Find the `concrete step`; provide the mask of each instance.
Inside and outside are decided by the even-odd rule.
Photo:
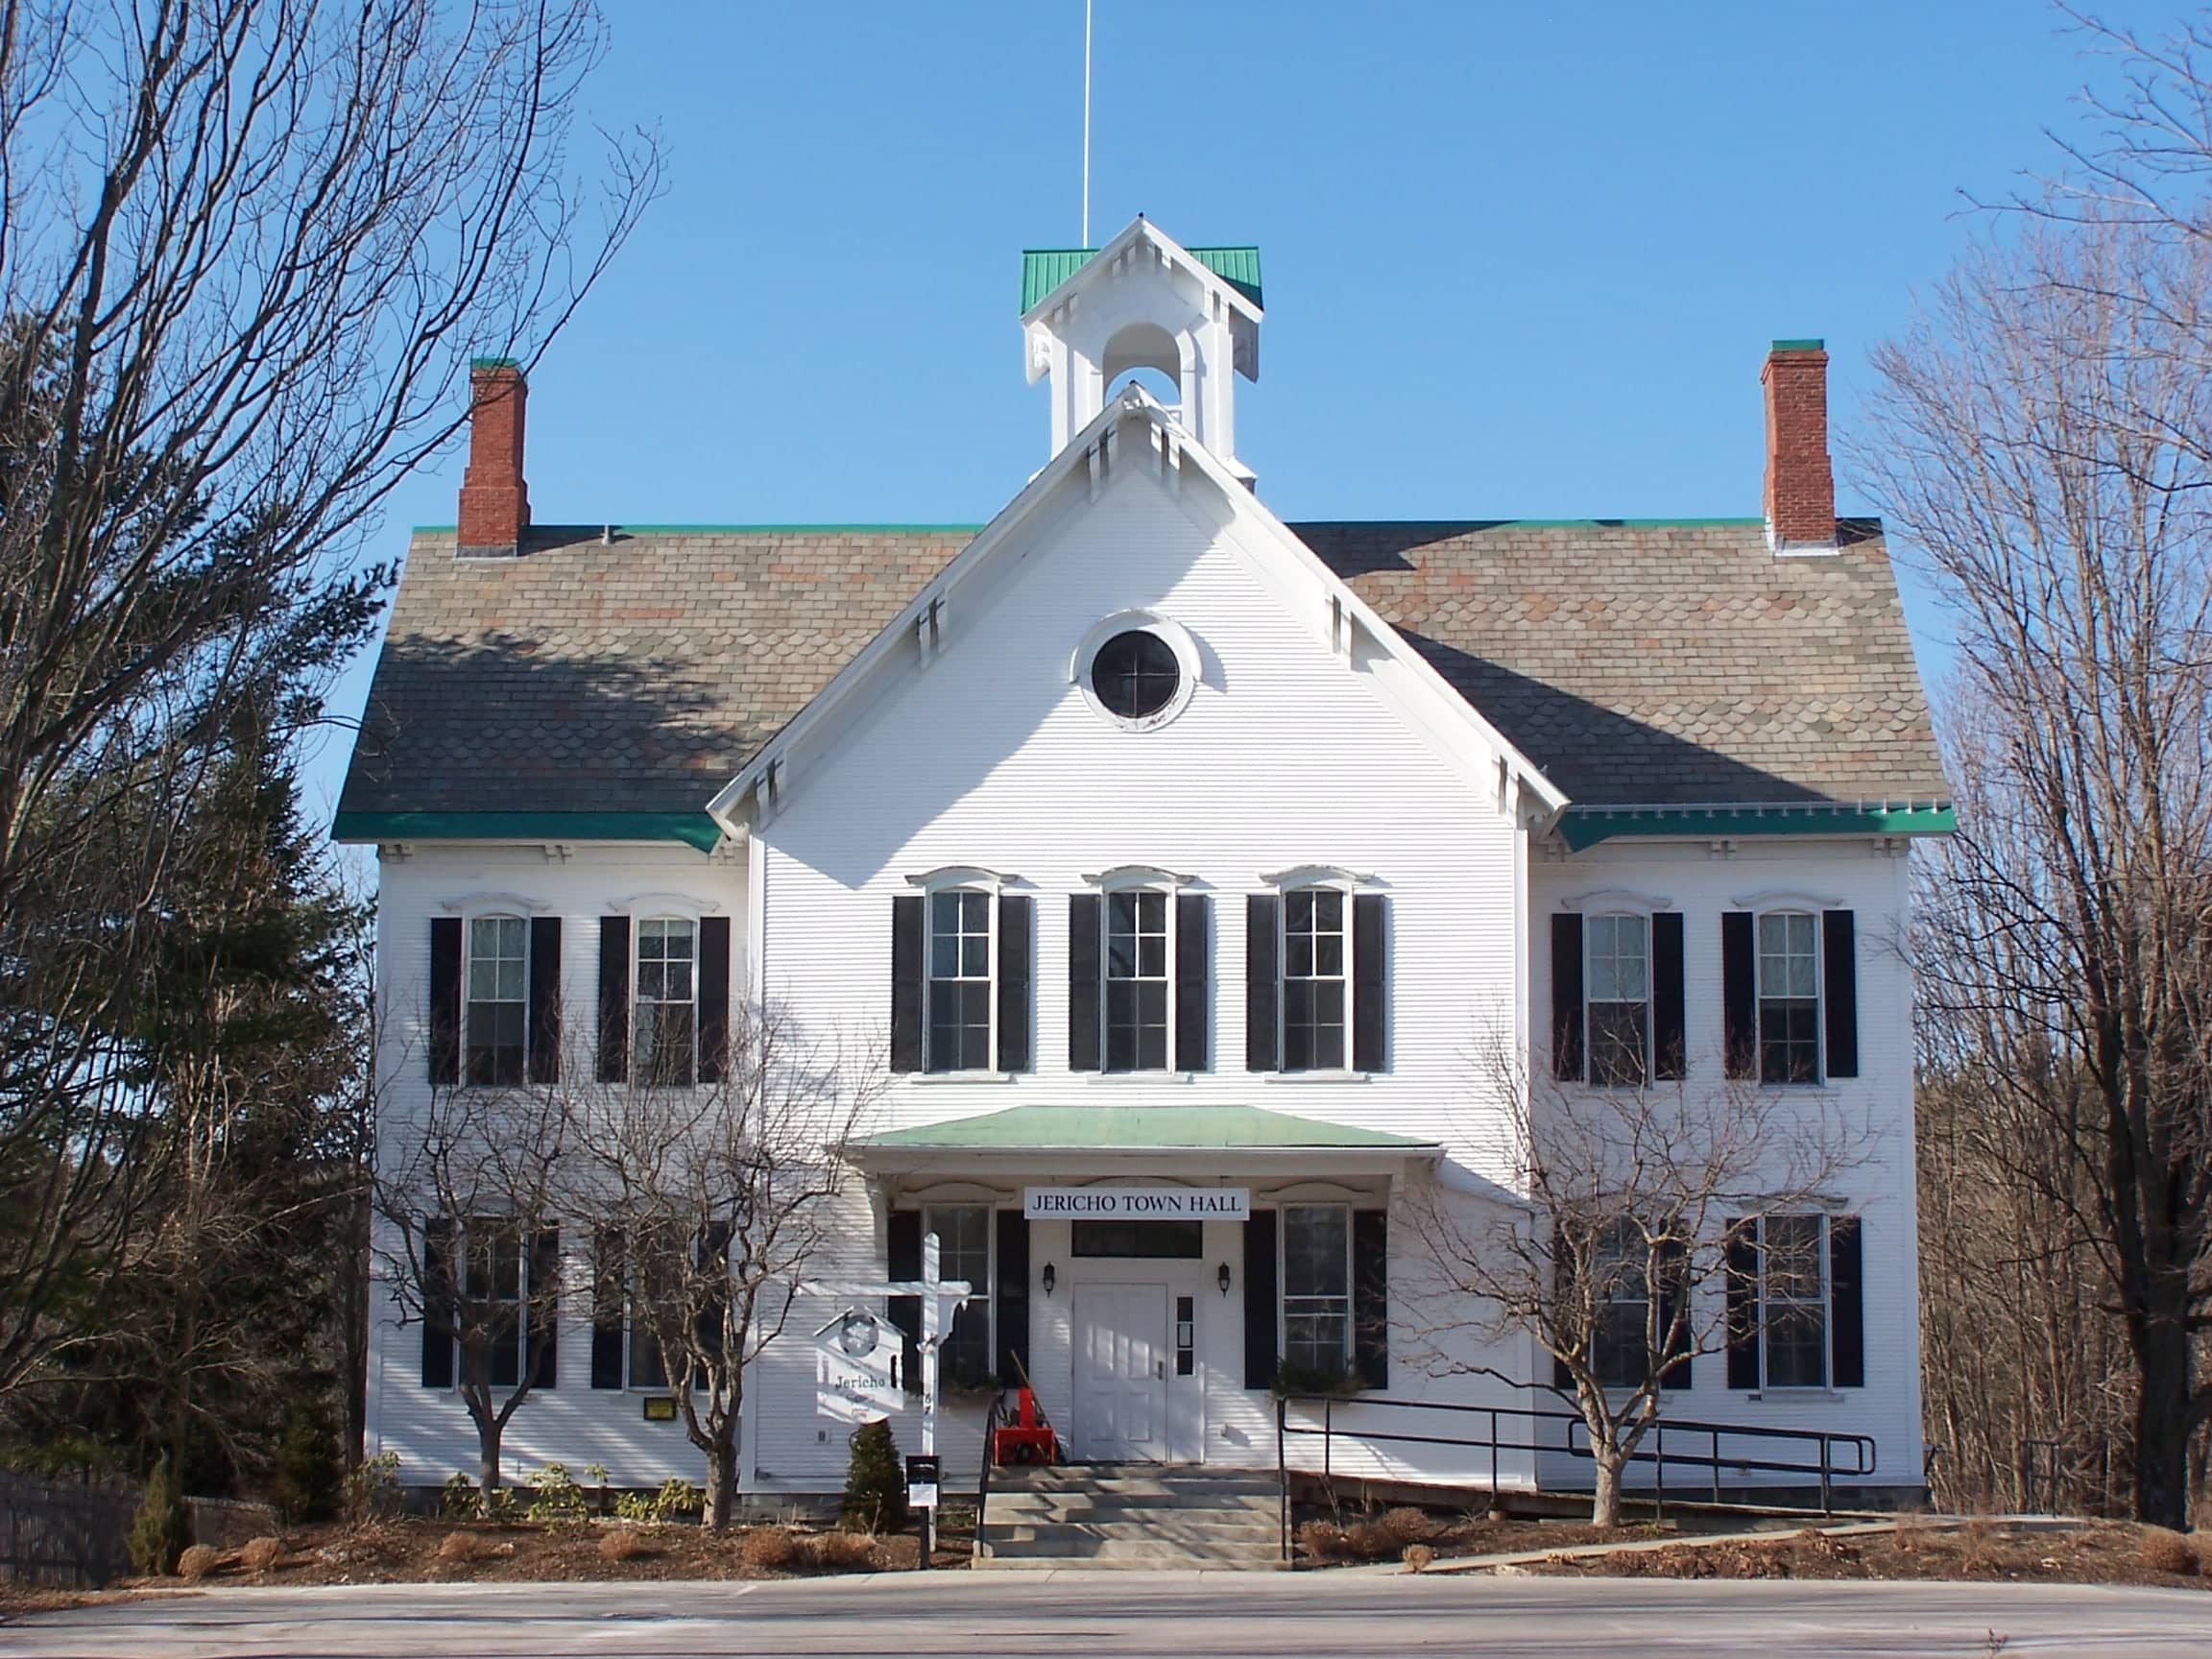
[[[1142,1538],[1163,1542],[1263,1542],[1274,1548],[1279,1542],[1280,1528],[1272,1519],[1257,1526],[1240,1521],[1200,1520],[1148,1525],[1139,1527],[1080,1522],[1001,1524],[994,1519],[986,1528],[992,1542],[1041,1542]]]
[[[1255,1572],[1289,1570],[1290,1564],[1274,1557],[1263,1561],[1223,1563],[1193,1560],[1186,1556],[1157,1559],[1145,1558],[1076,1559],[1053,1556],[985,1557],[980,1555],[974,1565],[991,1572],[1032,1572],[1069,1570],[1084,1572],[1189,1570]]]
[[[1209,1503],[1241,1497],[1275,1499],[1280,1490],[1272,1479],[1225,1479],[1182,1480],[1172,1477],[1113,1477],[1093,1480],[1001,1482],[995,1472],[989,1492],[994,1503],[1001,1496],[1068,1494],[1186,1499]]]
[[[1280,1555],[1276,1542],[1182,1544],[1149,1540],[1115,1538],[1041,1541],[991,1541],[987,1547],[990,1560],[1050,1559],[1062,1561],[1140,1560],[1161,1565],[1193,1564],[1256,1565],[1271,1562]]]
[[[1213,1470],[1142,1464],[1111,1464],[995,1471],[976,1545],[976,1566],[1005,1569],[1141,1567],[1253,1570],[1277,1568],[1280,1563],[1280,1491],[1272,1474],[1246,1470]]]
[[[1079,1493],[993,1493],[985,1503],[985,1515],[992,1521],[1013,1517],[1167,1516],[1189,1512],[1274,1516],[1280,1512],[1280,1501],[1276,1494],[1235,1494],[1216,1499],[1193,1494],[1142,1495]]]

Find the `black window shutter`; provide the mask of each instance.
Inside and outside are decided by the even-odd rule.
[[[727,1328],[730,1271],[729,1254],[734,1229],[728,1219],[709,1222],[697,1240],[696,1264],[702,1275],[702,1288],[709,1276],[719,1274],[695,1316],[694,1333],[699,1354],[718,1356],[722,1353]],[[704,1364],[694,1368],[694,1387],[705,1387]]]
[[[1855,913],[1849,910],[1829,910],[1822,912],[1823,982],[1825,1024],[1825,1077],[1852,1078],[1859,1075],[1856,983]]]
[[[1574,1290],[1573,1265],[1565,1230],[1555,1226],[1552,1234],[1551,1274],[1555,1297],[1562,1306]],[[1554,1389],[1572,1393],[1575,1385],[1572,1373],[1566,1361],[1554,1354],[1552,1363]],[[1578,916],[1576,960],[1580,961]]]
[[[559,1081],[562,1033],[561,979],[562,968],[562,921],[557,917],[538,917],[531,920],[529,943],[527,1021],[528,1076],[532,1084],[551,1084]]]
[[[599,1024],[597,1081],[617,1084],[627,1079],[631,948],[630,919],[626,916],[603,916],[600,920],[598,978]]]
[[[1353,1213],[1353,1262],[1354,1370],[1364,1386],[1377,1390],[1389,1387],[1388,1214],[1382,1210],[1359,1210]]]
[[[1001,894],[998,900],[998,1006],[997,1065],[1000,1072],[1024,1072],[1032,1070],[1032,940],[1034,901],[1029,896]]]
[[[1255,894],[1246,899],[1246,1070],[1268,1073],[1280,1070],[1278,953],[1280,897],[1272,894]],[[1270,1314],[1269,1353],[1273,1353],[1272,1318]],[[1259,1385],[1271,1387],[1271,1378]]]
[[[1100,936],[1102,899],[1098,894],[1071,894],[1069,914],[1069,968],[1070,983],[1068,1022],[1070,1070],[1076,1071],[1094,1071],[1101,1070],[1100,992]]]
[[[1685,932],[1683,916],[1675,911],[1655,914],[1651,921],[1654,1060],[1653,1077],[1661,1082],[1687,1078],[1685,983]]]
[[[454,1224],[449,1218],[430,1218],[425,1222],[422,1236],[420,1288],[423,1307],[423,1321],[421,1379],[422,1387],[450,1388],[454,1380],[454,1337],[451,1328],[455,1313],[451,1275],[454,1269]]]
[[[919,1280],[922,1264],[922,1214],[918,1210],[893,1211],[886,1217],[886,1276],[895,1282]],[[901,1365],[901,1384],[907,1393],[920,1395],[923,1383],[920,1352],[922,1330],[922,1309],[920,1296],[899,1296],[887,1298],[886,1317],[904,1336]],[[918,897],[911,901],[918,908],[921,902]]]
[[[890,1066],[894,1072],[919,1072],[923,1063],[924,974],[926,948],[923,897],[917,894],[894,896],[892,925],[891,1047]]]
[[[560,1231],[557,1223],[537,1229],[530,1239],[528,1326],[534,1366],[532,1386],[550,1390],[557,1386],[560,1321]]]
[[[1272,1389],[1278,1367],[1278,1316],[1277,1212],[1253,1210],[1244,1227],[1243,1293],[1244,1337],[1244,1386],[1248,1389]]]
[[[1726,1078],[1746,1079],[1757,1076],[1758,1065],[1756,974],[1754,942],[1754,918],[1747,912],[1728,912],[1721,916],[1723,1000],[1723,1060]]]
[[[1209,1070],[1211,1047],[1210,1017],[1211,902],[1203,894],[1186,894],[1176,897],[1175,1011],[1175,1069],[1183,1072],[1197,1072]]]
[[[1555,913],[1551,920],[1551,1002],[1553,1074],[1558,1080],[1581,1081],[1584,1070],[1583,917],[1577,912]]]
[[[626,1308],[625,1287],[625,1261],[620,1229],[603,1226],[595,1229],[590,1378],[591,1389],[620,1389],[624,1384],[623,1364]]]
[[[728,917],[704,917],[699,922],[698,1003],[698,1078],[705,1085],[724,1082],[729,1062],[732,930]]]
[[[998,1355],[997,1376],[1003,1386],[1021,1386],[1029,1361],[1029,1222],[1021,1210],[1002,1210],[996,1213],[996,1280],[994,1291]]]
[[[431,921],[431,947],[429,979],[429,1081],[434,1085],[455,1085],[459,1083],[463,927],[460,918],[436,918]]]
[[[1859,1217],[1833,1217],[1830,1222],[1831,1350],[1834,1387],[1861,1387],[1864,1385],[1864,1352],[1861,1221]]]
[[[1726,1387],[1737,1390],[1758,1389],[1761,1382],[1759,1307],[1759,1252],[1751,1220],[1732,1220],[1728,1224],[1734,1231],[1727,1245],[1725,1276]]]
[[[1659,1276],[1660,1322],[1664,1358],[1680,1361],[1666,1376],[1661,1386],[1668,1390],[1690,1389],[1694,1384],[1693,1372],[1695,1346],[1687,1318],[1679,1330],[1674,1324],[1683,1299],[1689,1293],[1687,1251],[1680,1242],[1664,1243],[1656,1253],[1655,1268]]]
[[[1354,951],[1353,1068],[1359,1072],[1381,1072],[1386,1070],[1387,1024],[1387,899],[1381,894],[1359,894],[1354,899]]]

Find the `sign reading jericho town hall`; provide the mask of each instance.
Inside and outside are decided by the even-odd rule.
[[[1074,1219],[1153,1220],[1165,1221],[1212,1219],[1243,1221],[1249,1218],[1248,1188],[1122,1188],[1084,1187],[1024,1189],[1024,1214],[1029,1220]]]

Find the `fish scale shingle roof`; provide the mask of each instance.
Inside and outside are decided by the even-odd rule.
[[[1290,526],[1578,805],[1944,799],[1925,702],[1884,546],[1872,525],[1852,525],[1837,557],[1774,559],[1757,522],[1681,525],[1334,522]],[[797,529],[620,532],[536,530],[521,559],[455,560],[451,533],[419,532],[410,550],[341,805],[341,811],[693,811],[815,695],[972,538],[969,529]]]

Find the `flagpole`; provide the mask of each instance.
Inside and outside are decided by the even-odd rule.
[[[1083,110],[1081,247],[1090,247],[1089,226],[1091,165],[1093,0],[1085,0],[1084,104]]]

